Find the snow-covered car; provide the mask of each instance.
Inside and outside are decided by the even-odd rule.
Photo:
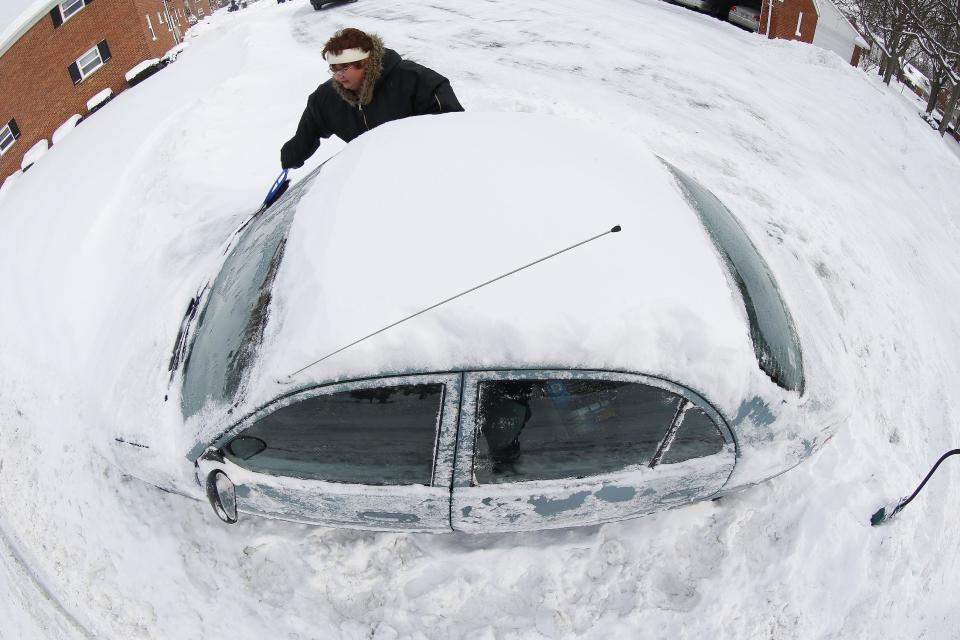
[[[704,12],[710,12],[714,5],[714,0],[669,0],[673,3]]]
[[[922,97],[926,97],[930,95],[931,87],[930,82],[925,75],[910,63],[905,63],[902,68],[900,75],[903,81],[911,87],[916,93]]]
[[[614,521],[716,497],[778,475],[816,451],[844,418],[832,397],[833,373],[816,334],[801,339],[781,290],[760,252],[731,211],[694,178],[621,133],[543,116],[465,113],[406,119],[367,132],[292,187],[275,205],[246,222],[227,249],[220,273],[190,302],[171,361],[171,396],[180,404],[197,481],[222,519],[232,523],[240,513],[351,528],[481,532],[554,528]]]
[[[756,32],[759,28],[759,22],[761,14],[761,10],[759,7],[742,4],[735,4],[730,7],[728,17],[728,21],[748,30]]]

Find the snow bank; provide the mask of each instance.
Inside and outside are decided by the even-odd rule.
[[[130,83],[135,77],[154,66],[160,64],[160,59],[148,59],[136,65],[125,74],[125,79]]]
[[[0,183],[0,196],[1,196],[11,189],[18,179],[22,174],[22,170],[17,170],[5,179],[1,185]]]
[[[83,118],[80,114],[74,114],[56,129],[51,138],[53,144],[56,145],[74,130],[77,125]]]
[[[191,44],[187,41],[183,41],[166,52],[161,60],[168,62],[174,62]],[[188,34],[194,30],[192,28],[188,33]]]
[[[97,110],[113,97],[113,92],[111,88],[106,88],[89,99],[86,104],[88,111],[93,112]]]
[[[21,163],[21,169],[25,171],[32,165],[34,164],[47,153],[49,146],[48,141],[44,139],[39,141],[24,154]]]

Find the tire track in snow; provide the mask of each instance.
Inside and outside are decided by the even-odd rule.
[[[21,594],[21,603],[24,609],[46,609],[47,616],[38,615],[38,611],[33,611],[35,620],[42,625],[41,618],[47,618],[47,622],[54,621],[59,625],[57,638],[97,638],[96,634],[90,631],[54,594],[47,586],[46,581],[34,570],[27,554],[8,530],[0,517],[0,564],[11,578],[10,590]],[[26,592],[31,586],[39,599]]]

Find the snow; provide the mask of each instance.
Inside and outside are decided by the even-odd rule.
[[[41,18],[56,2],[52,0],[5,0],[0,6],[0,55],[6,51],[19,35],[35,23],[37,18]]]
[[[51,139],[53,144],[56,145],[73,131],[82,118],[81,114],[74,114],[56,129]]]
[[[142,72],[159,63],[161,59],[149,59],[138,64],[125,73],[125,78],[128,82]]]
[[[912,85],[922,90],[927,94],[929,94],[930,88],[930,83],[926,76],[912,65],[909,62],[903,65],[903,71],[906,78]]]
[[[669,171],[639,139],[565,119],[527,114],[466,113],[392,123],[366,135],[325,165],[323,174],[297,205],[299,210],[323,215],[296,215],[274,289],[277,308],[275,329],[264,347],[264,394],[271,397],[277,390],[273,380],[415,311],[622,223],[624,231],[450,303],[428,315],[353,347],[348,357],[330,359],[299,376],[298,381],[335,380],[392,370],[440,371],[482,368],[522,362],[533,368],[560,362],[587,369],[642,370],[653,375],[678,374],[677,352],[663,346],[681,331],[699,335],[701,352],[721,355],[729,370],[719,375],[714,359],[682,364],[703,374],[681,377],[695,389],[726,390],[736,371],[757,371],[744,317],[725,286],[722,267],[699,220],[682,197]],[[667,278],[648,277],[637,296],[622,295],[636,284],[636,277],[680,258],[684,263]],[[449,241],[423,246],[424,227]],[[647,339],[636,339],[633,323],[649,327]],[[408,163],[410,149],[420,142],[421,161]],[[697,312],[704,306],[713,310],[707,327]],[[390,276],[367,265],[390,264]],[[376,191],[360,188],[368,180],[382,186]],[[250,396],[255,407],[259,393],[252,382]],[[584,327],[599,326],[603,329],[585,336]],[[682,253],[670,242],[682,237]],[[718,401],[725,402],[733,394],[720,392]],[[417,275],[434,272],[427,283]],[[402,215],[382,215],[383,211],[406,212]]]
[[[0,636],[32,638],[93,636],[117,638],[314,638],[536,637],[953,638],[960,621],[955,603],[960,550],[956,513],[960,467],[951,459],[889,527],[870,528],[869,517],[879,506],[911,491],[942,452],[957,445],[960,328],[957,208],[960,197],[959,158],[900,95],[830,53],[797,42],[769,41],[677,6],[650,0],[540,0],[518,3],[373,1],[331,6],[318,13],[300,0],[213,14],[170,70],[124,93],[0,193],[0,273],[7,313],[0,314],[0,534]],[[220,264],[224,243],[261,200],[279,169],[279,146],[292,134],[309,92],[327,77],[319,51],[331,32],[349,24],[380,33],[389,46],[445,74],[470,112],[525,112],[589,122],[635,137],[710,188],[739,218],[782,282],[811,282],[783,292],[799,327],[837,337],[834,360],[853,414],[821,452],[788,473],[735,495],[630,521],[585,528],[509,534],[447,535],[354,532],[246,517],[228,528],[205,505],[122,475],[113,463],[124,451],[113,437],[129,426],[153,428],[156,437],[141,470],[164,477],[191,477],[193,468],[182,455],[179,407],[162,399],[168,391],[166,364],[187,302]],[[344,145],[330,140],[293,179],[300,178]]]
[[[34,144],[24,155],[21,162],[21,169],[26,169],[35,163],[46,154],[49,148],[49,143],[47,140],[43,139]]]
[[[5,179],[3,183],[0,186],[0,196],[7,192],[11,188],[18,178],[22,174],[22,170],[17,170]]]
[[[113,96],[113,91],[109,87],[96,94],[87,101],[86,105],[88,110],[91,111],[105,102]]]

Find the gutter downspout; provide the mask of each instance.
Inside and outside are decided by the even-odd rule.
[[[770,31],[771,27],[772,16],[773,6],[773,0],[768,0],[768,16],[766,30],[766,35],[768,39],[772,38]]]
[[[168,0],[162,0],[162,2],[168,25],[174,38],[175,46],[180,44],[183,40],[178,25],[173,21],[170,9],[168,4]]]

